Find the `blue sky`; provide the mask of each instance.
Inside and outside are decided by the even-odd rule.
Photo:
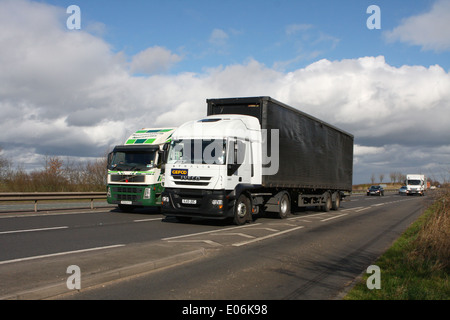
[[[355,137],[354,160],[354,183],[370,182],[371,175],[388,175],[393,172],[423,173],[435,180],[450,181],[450,6],[450,0],[374,0],[310,1],[288,0],[209,0],[122,1],[100,0],[0,0],[0,106],[1,116],[0,156],[9,159],[13,166],[31,170],[41,169],[49,155],[72,161],[93,161],[124,141],[134,130],[146,127],[176,126],[206,114],[206,98],[249,96],[270,96],[352,133]],[[72,16],[65,11],[71,4],[80,7],[81,30],[69,30],[65,23]],[[373,13],[366,10],[373,4],[380,8],[381,29],[369,30],[366,23]]]
[[[74,3],[79,6],[82,12],[82,28],[99,34],[117,51],[121,51],[131,56],[151,46],[162,46],[183,57],[182,61],[172,68],[169,72],[197,72],[204,68],[240,63],[251,57],[269,67],[284,61],[283,67],[288,71],[303,67],[319,59],[339,60],[368,56],[384,55],[387,63],[395,66],[420,64],[426,66],[437,64],[448,70],[450,66],[447,52],[436,52],[432,50],[424,50],[420,45],[412,45],[397,41],[391,43],[386,40],[385,33],[392,30],[401,23],[403,19],[429,11],[434,2],[429,0],[407,1],[396,0],[390,1],[375,1],[347,0],[343,1],[251,0],[207,1],[203,0],[177,1],[173,0],[161,1],[109,1],[105,0],[83,1],[45,1],[65,8]],[[381,9],[381,30],[368,30],[366,22],[371,15],[366,12],[368,7],[375,4]]]

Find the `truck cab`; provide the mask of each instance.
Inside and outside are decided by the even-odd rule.
[[[107,197],[107,202],[111,204],[117,204],[119,208],[123,211],[129,212],[139,207],[160,207],[161,202],[162,182],[163,175],[162,171],[165,161],[165,155],[170,138],[175,129],[171,128],[154,129],[150,128],[145,128],[134,133],[126,140],[124,145],[117,145],[108,156]]]
[[[425,195],[425,192],[427,188],[427,181],[425,175],[417,174],[408,174],[406,177],[406,182],[405,180],[406,188],[406,195],[413,195],[417,194],[423,196]]]
[[[255,186],[261,184],[261,130],[258,120],[254,117],[243,115],[215,115],[188,122],[178,128],[170,143],[166,165],[163,198],[162,196],[164,214],[180,217],[186,216],[193,217],[224,218],[233,216],[233,193],[240,185]]]

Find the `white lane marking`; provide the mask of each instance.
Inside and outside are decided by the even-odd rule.
[[[344,214],[343,214],[335,216],[321,220],[320,221],[322,222],[338,218],[349,214],[346,213]]]
[[[66,255],[70,254],[86,252],[100,250],[112,248],[122,247],[126,245],[124,244],[119,244],[117,245],[112,245],[108,246],[91,248],[78,250],[62,252],[50,254],[35,256],[28,257],[10,260],[0,261],[0,265],[5,264],[25,261],[38,259],[43,258],[58,256]]]
[[[375,204],[371,205],[372,207],[381,206],[385,204],[386,203],[377,203],[379,204]]]
[[[142,222],[153,221],[162,220],[162,218],[147,218],[149,219],[145,219],[133,220],[133,222]]]
[[[213,233],[210,235],[219,235],[234,236],[238,235],[239,236],[248,238],[252,239],[256,237],[242,233]]]
[[[234,243],[233,246],[241,246],[245,245],[259,241],[267,239],[273,237],[275,237],[282,234],[294,231],[305,227],[303,226],[298,226],[300,227],[293,228],[275,233],[262,237],[257,238],[250,240],[237,243]]]
[[[203,240],[199,239],[201,240],[171,240],[167,242],[178,243],[188,243],[203,242],[213,246],[222,246],[222,245],[218,243],[211,240]]]
[[[18,230],[4,231],[0,232],[0,234],[6,234],[17,233],[34,232],[41,231],[52,230],[65,229],[69,227],[67,226],[62,226],[58,227],[50,227],[46,228],[28,229]]]
[[[288,218],[288,220],[295,220],[297,221],[310,223],[312,221],[303,218],[301,217],[294,217],[292,218]]]
[[[353,210],[357,211],[359,209],[366,208],[361,206],[360,207],[350,208],[347,210]]]
[[[271,228],[266,228],[262,227],[260,228],[252,228],[252,230],[257,229],[265,230],[273,232],[275,232],[279,231],[279,230]]]
[[[219,230],[211,230],[203,232],[194,233],[192,234],[188,234],[177,236],[165,238],[160,239],[162,240],[170,240],[182,238],[186,237],[195,236],[199,235],[212,233],[217,232],[233,230],[237,229],[250,227],[253,226],[259,225],[262,223],[253,223],[255,224],[243,225],[244,226],[231,227]]]

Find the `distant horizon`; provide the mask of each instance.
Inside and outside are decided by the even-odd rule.
[[[191,2],[177,1],[137,1],[0,0],[0,102],[2,135],[0,139],[0,156],[28,172],[41,168],[46,156],[85,162],[97,159],[138,129],[146,127],[172,127],[206,115],[206,99],[253,96],[269,96],[352,134],[354,138],[353,183],[358,184],[380,174],[388,175],[392,172],[421,172],[438,181],[450,181],[450,89],[450,0],[391,1],[331,1],[257,0],[237,1],[200,0]]]

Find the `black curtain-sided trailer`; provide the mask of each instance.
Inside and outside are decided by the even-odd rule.
[[[319,206],[325,211],[332,209],[338,210],[344,192],[352,192],[353,144],[354,139],[352,135],[314,117],[267,96],[257,97],[212,99],[207,99],[207,115],[228,114],[236,114],[249,115],[258,118],[262,129],[267,131],[268,152],[272,151],[270,130],[278,128],[279,140],[279,165],[276,173],[262,176],[262,190],[248,190],[254,204],[264,204],[266,209],[275,208],[283,218],[292,203],[300,207],[313,206]],[[286,205],[287,200],[290,206],[286,209]]]

